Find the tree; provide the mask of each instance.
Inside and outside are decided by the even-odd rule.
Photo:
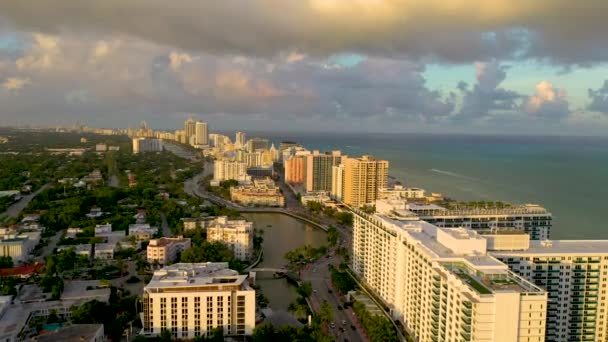
[[[197,337],[194,340],[194,342],[223,342],[224,340],[223,328],[221,327],[216,327],[218,328],[214,328],[211,332],[211,336],[207,337],[203,336]]]
[[[362,303],[355,302],[353,306],[353,310],[361,323],[361,324],[372,342],[391,341],[398,341],[398,338],[393,326],[389,320],[382,316],[370,314]]]
[[[339,236],[337,229],[333,226],[329,226],[328,230],[327,231],[327,241],[329,246],[332,247],[336,245],[338,240]]]
[[[324,323],[328,323],[332,321],[333,319],[333,311],[331,306],[327,301],[323,301],[320,308],[319,316],[322,322]]]
[[[104,303],[97,300],[92,300],[78,307],[73,308],[71,312],[71,319],[73,323],[80,324],[97,324],[102,323],[108,319],[109,311],[108,305]]]
[[[300,285],[296,290],[299,295],[305,298],[309,298],[312,293],[312,286],[310,282],[305,281],[300,284]]]
[[[0,256],[0,269],[3,268],[11,268],[14,266],[13,262],[12,257],[8,256]]]
[[[199,246],[194,246],[184,251],[181,255],[181,262],[191,263],[204,262],[229,262],[234,259],[234,253],[228,246],[220,242],[209,242],[205,241]]]
[[[348,226],[352,226],[353,222],[353,217],[352,213],[348,212],[340,212],[336,214],[335,217],[339,224],[347,225]]]
[[[261,342],[276,341],[276,333],[274,325],[271,323],[265,323],[260,325],[259,325],[254,328],[252,336],[251,335],[252,342]]]
[[[60,298],[64,288],[64,282],[62,278],[57,276],[52,276],[46,275],[40,280],[40,285],[45,293],[51,292],[51,297],[53,300],[57,300]]]

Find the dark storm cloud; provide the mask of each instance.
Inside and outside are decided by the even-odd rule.
[[[587,108],[588,110],[608,114],[608,79],[600,88],[596,89],[588,89],[588,94],[591,100],[591,101]]]
[[[514,111],[519,105],[519,101],[523,96],[515,91],[508,90],[500,87],[500,84],[506,79],[508,67],[500,64],[497,60],[484,63],[478,63],[476,66],[477,73],[476,78],[476,83],[470,91],[467,84],[460,81],[457,87],[461,92],[463,96],[462,105],[460,111],[456,115],[452,116],[453,120],[466,122],[489,117],[493,111]]]
[[[0,2],[0,15],[6,22],[20,30],[53,33],[67,32],[115,34],[135,36],[149,41],[190,51],[255,56],[273,56],[283,51],[297,50],[310,55],[327,55],[338,52],[359,52],[365,54],[414,58],[427,57],[443,61],[465,63],[492,58],[505,59],[530,58],[548,60],[554,63],[575,64],[589,64],[608,60],[608,21],[604,20],[608,12],[608,2],[604,0],[573,1],[569,0],[467,0],[463,1],[449,0],[280,0],[224,0],[220,1],[198,0],[116,0],[94,1],[70,0],[21,0]]]

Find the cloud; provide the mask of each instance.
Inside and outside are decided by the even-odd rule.
[[[185,53],[181,53],[171,52],[170,56],[169,54],[170,65],[173,70],[178,70],[183,64],[192,62],[192,58],[189,54]]]
[[[457,88],[462,94],[462,103],[460,111],[451,117],[452,120],[457,121],[467,122],[491,119],[497,112],[504,113],[506,112],[511,113],[517,109],[521,95],[517,92],[501,88],[500,84],[506,79],[507,75],[508,66],[501,65],[496,59],[491,61],[475,64],[476,70],[476,83],[470,91],[468,84],[462,81],[458,83]]]
[[[23,88],[28,84],[31,83],[29,79],[25,78],[10,77],[6,79],[5,80],[2,85],[5,89],[11,92],[17,92]]]
[[[101,1],[57,0],[51,1],[21,0],[0,2],[0,15],[6,23],[22,31],[51,33],[80,32],[84,35],[117,35],[133,37],[194,53],[204,53],[270,57],[294,50],[307,55],[324,56],[345,52],[387,57],[429,58],[456,63],[469,63],[477,60],[500,59],[540,59],[560,64],[590,64],[608,60],[608,37],[599,33],[608,31],[605,15],[608,11],[608,3],[604,0],[591,0],[574,2],[570,0],[544,0],[524,1],[502,0],[296,0],[226,0],[220,1],[176,0],[168,6],[165,0],[111,0]],[[563,25],[574,21],[577,25]]]
[[[59,42],[59,38],[38,33],[34,35],[34,42],[31,47],[30,54],[23,56],[15,62],[19,70],[32,69],[45,70],[54,67],[57,62],[57,58],[60,53]]]
[[[608,80],[606,80],[603,85],[599,88],[594,90],[595,89],[588,89],[588,94],[592,102],[588,105],[587,109],[591,111],[605,113],[603,114],[608,114]]]
[[[535,94],[527,98],[524,104],[523,109],[534,118],[541,119],[559,120],[570,115],[569,103],[566,99],[566,91],[563,89],[555,88],[552,84],[547,81],[542,81],[537,84]]]

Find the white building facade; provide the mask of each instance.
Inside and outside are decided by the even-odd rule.
[[[251,179],[247,174],[247,163],[243,162],[226,160],[214,160],[214,176],[213,181],[218,182],[232,179],[236,180],[240,182],[247,182]]]
[[[229,220],[226,216],[221,216],[210,222],[206,229],[207,233],[207,241],[212,242],[218,241],[226,244],[233,250],[235,257],[240,260],[249,260],[253,255],[253,238],[254,234],[253,227],[253,223],[245,220]]]
[[[545,341],[545,329],[547,302],[547,293],[542,289],[511,272],[506,265],[487,253],[485,239],[472,230],[459,228],[440,228],[415,218],[397,216],[388,211],[371,216],[355,209],[354,214],[352,267],[355,272],[382,300],[390,309],[392,316],[403,323],[407,330],[419,341]]]
[[[178,261],[177,257],[187,249],[191,247],[191,238],[183,238],[182,236],[174,238],[163,237],[159,239],[153,239],[149,242],[146,253],[148,262],[152,263],[156,262],[160,265],[166,265],[172,262]]]
[[[223,328],[224,336],[236,336],[251,335],[255,325],[255,290],[249,286],[247,275],[239,275],[236,271],[228,269],[228,263],[209,263],[187,264],[179,263],[164,268],[155,272],[151,280],[144,288],[143,294],[144,334],[159,335],[162,330],[169,330],[174,338],[192,339],[201,336],[209,336],[215,328]]]
[[[608,303],[606,294],[608,281],[608,240],[560,240],[552,241],[545,241],[529,241],[529,245],[524,242],[517,246],[511,246],[510,250],[493,251],[491,254],[508,265],[514,272],[547,290],[549,298],[547,313],[546,335],[547,341],[606,341],[608,337]]]

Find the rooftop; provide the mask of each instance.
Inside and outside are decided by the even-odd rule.
[[[422,217],[427,216],[456,216],[493,215],[552,215],[544,208],[535,204],[529,204],[497,208],[483,208],[477,207],[453,209],[448,209],[434,204],[428,205],[424,205],[408,204],[406,208]]]
[[[526,250],[514,252],[508,252],[508,254],[541,254],[563,256],[567,254],[596,255],[608,255],[608,240],[548,240],[538,241],[534,240],[530,242],[530,247]],[[492,254],[501,254],[499,251]]]
[[[89,341],[93,339],[101,330],[103,336],[103,324],[74,324],[61,328],[57,331],[36,337],[36,340],[42,342],[51,342],[55,341],[59,342],[68,341]]]
[[[190,287],[200,288],[201,286],[210,288],[208,290],[221,290],[221,287],[226,285],[237,286],[248,286],[246,281],[247,275],[241,275],[236,271],[229,269],[227,262],[210,262],[206,263],[179,263],[167,266],[155,272],[149,283],[145,286],[145,290],[168,288],[182,288],[186,290]]]
[[[507,270],[502,272],[488,273],[483,273],[469,267],[463,263],[457,262],[447,262],[442,264],[445,268],[458,277],[464,282],[481,294],[488,294],[500,292],[544,293],[544,291],[540,288]]]
[[[191,240],[188,238],[178,237],[174,238],[162,237],[158,239],[151,239],[148,246],[153,247],[163,247],[173,243],[180,242],[185,242]]]

